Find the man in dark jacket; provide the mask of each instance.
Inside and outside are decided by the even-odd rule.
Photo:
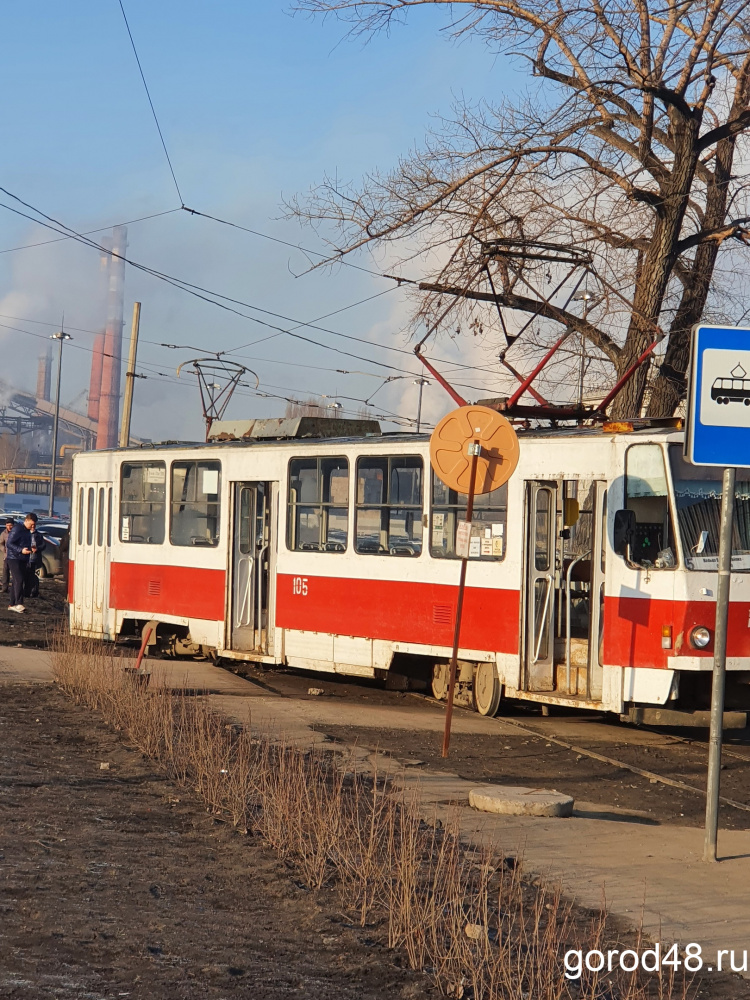
[[[35,519],[34,527],[30,529],[31,541],[31,553],[29,557],[24,586],[24,595],[27,597],[37,598],[39,595],[39,578],[36,571],[43,565],[42,553],[46,546],[46,543],[42,532],[37,529]]]
[[[11,576],[11,596],[9,609],[21,613],[25,611],[23,600],[25,576],[28,568],[29,557],[32,551],[31,546],[31,531],[36,528],[36,515],[28,514],[22,523],[15,524],[7,538],[6,545],[7,560],[9,564]]]

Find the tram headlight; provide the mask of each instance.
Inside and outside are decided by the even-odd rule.
[[[701,649],[707,647],[711,640],[711,634],[708,628],[701,626],[697,626],[690,631],[689,638],[689,642],[694,648]]]

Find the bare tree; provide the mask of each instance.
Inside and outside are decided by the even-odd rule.
[[[458,106],[418,151],[402,159],[390,173],[370,173],[358,188],[329,178],[290,206],[294,213],[325,230],[333,223],[339,233],[330,260],[366,246],[387,246],[402,261],[419,251],[424,264],[440,260],[435,272],[420,284],[416,318],[434,325],[450,318],[452,309],[519,310],[546,324],[546,338],[566,327],[581,334],[617,375],[622,375],[661,332],[669,336],[646,399],[650,415],[671,415],[684,392],[691,326],[708,312],[737,320],[716,289],[743,299],[744,291],[731,276],[737,255],[721,251],[743,246],[748,237],[747,183],[741,138],[750,126],[750,0],[476,0],[298,0],[299,9],[351,19],[354,33],[384,29],[424,4],[445,6],[454,34],[481,34],[495,50],[524,58],[538,86],[524,101]],[[587,253],[587,279],[597,285],[597,300],[584,319],[568,300],[575,274],[564,284],[557,301],[549,294],[561,269],[534,258],[492,255],[487,246],[497,239],[521,248],[539,240]],[[648,366],[643,366],[615,401],[619,416],[642,412]]]

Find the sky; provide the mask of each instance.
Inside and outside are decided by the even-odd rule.
[[[126,342],[133,301],[142,302],[138,371],[148,377],[136,381],[132,433],[155,440],[202,438],[203,426],[195,379],[174,377],[179,363],[210,352],[232,350],[256,373],[262,397],[242,388],[232,400],[227,417],[282,416],[286,397],[340,404],[351,417],[377,389],[370,411],[415,419],[419,363],[386,347],[409,349],[408,321],[413,304],[393,282],[362,270],[339,266],[302,275],[310,261],[296,249],[180,210],[183,204],[298,246],[324,251],[320,235],[284,217],[283,200],[304,192],[328,174],[356,182],[368,171],[388,168],[423,139],[433,115],[448,112],[455,97],[499,99],[520,84],[512,63],[497,59],[479,40],[452,41],[442,29],[442,13],[425,7],[405,25],[369,41],[348,37],[346,24],[295,14],[285,2],[123,1],[180,190],[178,195],[147,101],[118,0],[74,0],[64,5],[43,0],[33,4],[4,4],[0,16],[0,187],[80,233],[167,212],[128,226],[128,257],[155,269],[279,315],[273,316],[242,307],[243,312],[285,329],[326,316],[318,325],[368,341],[364,345],[306,326],[295,331],[329,346],[316,346],[208,304],[133,268],[127,268],[125,294]],[[37,359],[62,321],[73,338],[65,347],[61,401],[85,412],[93,336],[105,321],[99,253],[55,233],[0,206],[0,377],[23,389],[35,388]],[[424,391],[424,417],[432,422],[454,405],[441,388],[431,384]],[[383,263],[363,253],[351,262],[378,272]],[[0,193],[0,204],[34,215],[19,202]],[[449,340],[439,348],[442,357],[460,357]],[[385,377],[404,376],[383,386]]]

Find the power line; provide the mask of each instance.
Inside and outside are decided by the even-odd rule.
[[[140,74],[156,126],[175,187],[182,207],[184,207],[184,201],[175,174],[169,154],[154,106],[129,24],[124,8],[122,0],[118,0],[119,4]]]
[[[0,191],[48,221],[44,222],[0,201],[0,207],[59,233],[65,229],[73,239],[101,252],[106,253],[203,301],[257,324],[325,349],[394,371],[407,374],[406,369],[337,348],[292,331],[301,327],[306,327],[382,350],[389,351],[414,358],[412,351],[381,344],[377,345],[363,338],[322,327],[314,322],[305,322],[226,295],[170,275],[113,252],[45,213],[1,186]],[[243,307],[296,324],[291,330],[247,314],[234,307],[236,304]],[[481,371],[487,370],[478,366],[461,366]],[[438,362],[454,365],[456,363],[437,358]],[[407,372],[416,376],[422,373]]]
[[[149,373],[142,376],[147,379],[156,377],[176,386],[184,386],[184,382],[179,381],[171,372],[162,371],[158,364],[140,360],[138,364],[138,369],[144,369]],[[243,387],[249,389],[249,392],[236,391],[235,395],[278,399],[294,404],[304,404],[305,401],[294,396],[289,396],[258,389],[253,389],[243,383]],[[393,411],[377,412],[373,415],[388,422],[412,424],[413,419]],[[0,328],[24,334],[46,342],[49,338],[45,335],[0,323]],[[277,388],[290,393],[309,393],[315,396],[327,396],[308,389],[299,390],[267,383],[262,383],[272,388]],[[93,348],[88,348],[77,343],[71,343],[69,349],[78,350],[90,354],[94,353]],[[106,356],[121,362],[124,357],[112,355],[107,352],[101,352]],[[342,412],[355,413],[351,409]],[[191,375],[195,374],[188,370],[186,374]],[[331,398],[337,398],[336,395],[331,394]],[[366,399],[360,401],[366,404]],[[76,329],[71,326],[67,329]],[[350,399],[354,397],[341,397]]]
[[[181,211],[180,207],[163,211],[123,222],[105,226],[82,233],[81,235],[86,236],[105,231],[120,226],[127,226]],[[0,254],[3,254],[52,244],[69,240],[75,238],[72,236],[65,235],[58,238],[1,250]]]
[[[318,257],[322,260],[332,260],[329,255],[320,251],[316,251],[271,235],[201,211],[187,207],[183,204],[181,209],[192,215],[208,219],[220,224],[243,231],[261,238],[295,249],[304,254]],[[395,281],[399,286],[403,283],[410,284],[417,284],[415,280],[374,270],[357,265],[345,259],[343,255],[345,251],[336,250],[334,259],[336,263],[340,263],[346,266],[371,275]]]

